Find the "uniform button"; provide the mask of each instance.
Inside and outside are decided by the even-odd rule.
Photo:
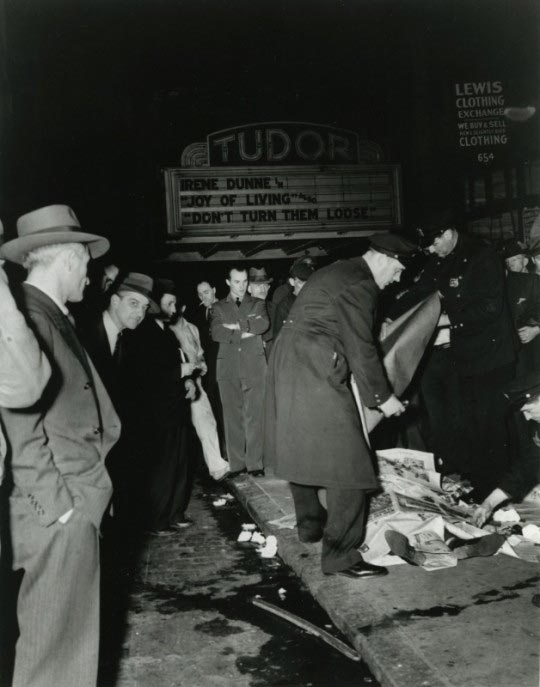
[[[240,353],[242,349],[240,348],[238,348],[238,350]]]
[[[94,434],[96,435],[100,434],[100,432],[99,428],[94,428],[93,431]]]
[[[84,385],[84,389],[86,390],[90,389],[92,385],[88,382]]]

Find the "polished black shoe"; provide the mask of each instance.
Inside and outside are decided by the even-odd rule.
[[[359,579],[377,576],[383,576],[388,574],[387,568],[380,566],[370,564],[364,561],[360,561],[349,568],[335,573],[327,573],[330,574],[335,574],[354,579]]]
[[[246,468],[242,468],[242,469],[231,471],[226,475],[225,479],[231,479],[243,474],[247,473],[247,472]]]
[[[255,469],[257,470],[252,470],[248,471],[251,476],[256,477],[261,477],[265,476],[265,472],[264,469]]]

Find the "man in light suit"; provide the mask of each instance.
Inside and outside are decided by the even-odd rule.
[[[25,214],[17,222],[18,238],[3,244],[0,257],[24,265],[29,272],[21,296],[21,308],[52,368],[51,378],[39,400],[30,409],[23,411],[2,409],[2,417],[11,451],[12,492],[10,498],[10,523],[13,553],[13,568],[24,570],[17,605],[17,612],[20,635],[17,641],[13,687],[94,687],[96,683],[99,637],[99,527],[112,493],[111,483],[104,464],[105,457],[119,436],[120,422],[101,380],[75,332],[66,303],[81,301],[85,287],[88,261],[105,253],[109,245],[107,239],[80,231],[80,225],[72,209],[64,205],[53,205]]]
[[[214,304],[211,315],[211,332],[213,340],[220,344],[217,362],[217,376],[223,408],[227,452],[232,476],[247,471],[256,476],[263,474],[263,432],[262,428],[266,370],[266,360],[262,337],[270,325],[265,302],[246,293],[248,284],[247,271],[243,268],[232,268],[226,281],[230,291],[226,298]]]

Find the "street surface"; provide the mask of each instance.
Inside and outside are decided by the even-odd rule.
[[[262,609],[254,607],[250,601],[257,596],[292,612],[343,639],[321,607],[315,602],[297,576],[278,559],[260,559],[253,544],[239,544],[236,540],[243,524],[253,522],[235,500],[220,508],[211,505],[225,490],[220,484],[196,484],[189,511],[195,525],[166,538],[151,538],[139,553],[137,565],[122,563],[118,548],[104,545],[103,626],[103,653],[99,687],[249,687],[284,686],[301,687],[377,687],[377,683],[364,664],[350,660],[317,638]]]

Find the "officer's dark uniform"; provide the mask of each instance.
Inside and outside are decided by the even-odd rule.
[[[442,294],[442,306],[449,318],[450,342],[428,352],[421,383],[421,390],[429,423],[430,435],[427,443],[442,460],[444,473],[456,471],[469,476],[476,488],[478,497],[489,493],[505,470],[508,459],[504,401],[501,390],[513,378],[515,371],[516,336],[506,300],[504,274],[500,258],[490,246],[474,237],[459,233],[457,244],[450,254],[443,258],[434,255],[429,258],[416,283],[404,293],[392,310],[394,317],[404,312],[431,293],[438,291]]]
[[[540,326],[540,279],[537,274],[509,272],[507,276],[507,292],[510,309],[515,326],[517,330],[525,326]],[[525,344],[521,344],[518,353],[518,376],[540,371],[540,335],[537,335],[533,340]]]

